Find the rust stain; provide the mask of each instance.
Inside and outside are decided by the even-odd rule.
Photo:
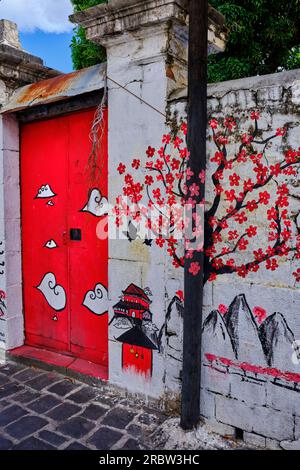
[[[175,76],[173,70],[171,66],[170,66],[166,68],[166,74],[167,78],[168,78],[175,81]]]
[[[62,93],[68,89],[74,79],[78,79],[82,71],[76,71],[69,74],[64,75],[60,75],[56,77],[38,82],[33,84],[26,88],[22,94],[17,100],[17,104],[23,104],[30,103],[38,99],[45,99],[53,97]]]

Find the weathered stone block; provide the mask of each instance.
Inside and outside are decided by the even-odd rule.
[[[249,432],[253,432],[273,439],[281,440],[293,438],[293,434],[294,420],[293,416],[283,412],[277,411],[271,408],[258,406],[253,406],[242,403],[236,400],[220,396],[216,396],[216,416],[217,420],[223,423],[231,425]]]
[[[244,439],[243,439],[245,443],[251,445],[259,447],[265,447],[266,445],[266,438],[260,435],[252,433],[246,432],[244,432]]]

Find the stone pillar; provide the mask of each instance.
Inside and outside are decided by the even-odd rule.
[[[5,352],[23,344],[24,340],[24,333],[22,299],[21,244],[19,162],[19,127],[16,116],[9,115],[0,115],[0,360],[5,360]],[[60,73],[44,66],[42,60],[22,50],[16,25],[8,20],[0,20],[0,109],[6,102],[13,90],[19,87],[39,80],[54,77]]]
[[[123,179],[116,170],[120,162],[125,163],[129,172],[132,159],[136,157],[140,159],[145,167],[146,150],[149,146],[160,148],[162,136],[172,124],[169,120],[169,106],[171,102],[186,96],[187,76],[188,2],[184,0],[113,0],[106,4],[102,4],[76,14],[70,20],[85,27],[88,39],[106,47],[107,55],[108,114],[109,176],[109,202],[114,203],[117,196],[122,193]],[[117,303],[123,291],[132,283],[143,289],[149,287],[152,293],[150,310],[153,314],[153,322],[160,331],[165,323],[167,307],[170,300],[183,283],[183,270],[174,276],[169,269],[166,254],[153,243],[151,247],[144,244],[142,240],[137,239],[133,241],[109,239],[109,297],[111,305],[110,318],[113,317],[113,305]],[[153,351],[153,361],[152,376],[146,379],[143,375],[125,370],[122,366],[122,343],[116,341],[123,331],[110,327],[109,369],[110,381],[120,386],[156,397],[162,396],[169,389],[176,393],[179,387],[180,361],[174,372],[174,384],[170,386],[171,379],[166,378],[166,356],[162,351]],[[220,50],[224,47],[225,33],[223,19],[214,9],[210,11],[209,41],[211,49]]]

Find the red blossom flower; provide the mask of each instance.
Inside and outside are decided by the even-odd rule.
[[[266,191],[264,191],[259,193],[259,199],[261,203],[266,205],[269,204],[270,196],[270,194]]]
[[[242,251],[246,250],[249,243],[248,240],[247,240],[245,238],[241,239],[238,243],[238,248]]]
[[[165,239],[164,239],[161,237],[160,237],[155,240],[156,244],[160,247],[163,247],[165,243]]]
[[[190,195],[193,197],[195,196],[199,196],[200,192],[199,185],[198,185],[195,183],[193,183],[189,188]]]
[[[245,132],[242,136],[242,143],[248,145],[252,142],[253,138],[254,137],[246,133]]]
[[[209,122],[209,126],[213,129],[216,129],[218,126],[218,122],[217,120],[213,118],[213,120],[212,118]]]
[[[229,176],[230,186],[239,186],[239,182],[241,178],[235,173],[233,173],[233,174]]]
[[[294,272],[293,273],[294,278],[295,276],[296,282],[300,282],[300,268],[299,268]]]
[[[231,241],[238,238],[239,236],[237,230],[232,230],[228,232],[229,238],[228,237],[229,241]]]
[[[198,274],[201,268],[199,263],[197,262],[191,262],[189,269],[189,272],[195,276]]]
[[[237,272],[238,276],[242,277],[243,278],[247,277],[248,271],[245,265],[243,265],[237,268]]]
[[[257,227],[252,225],[250,225],[246,230],[246,232],[249,238],[250,238],[256,235],[257,233]]]
[[[134,159],[132,162],[132,168],[138,170],[140,166],[141,162],[139,159]]]
[[[258,208],[258,205],[256,201],[254,200],[250,200],[252,201],[248,201],[246,205],[247,211],[248,209],[251,213],[252,212]]]
[[[126,170],[126,166],[124,164],[120,163],[117,169],[117,171],[118,171],[120,175],[124,173]]]
[[[174,172],[174,170],[178,170],[180,166],[180,161],[177,159],[173,158],[171,162],[171,168]]]
[[[261,261],[265,258],[265,254],[263,252],[261,248],[256,251],[253,251],[254,256],[257,261]]]
[[[240,225],[241,224],[247,221],[248,220],[246,216],[244,210],[243,212],[235,214],[234,218],[236,222],[237,221]]]
[[[181,131],[185,134],[183,135],[187,135],[188,127],[186,122],[183,122],[181,125]]]
[[[252,120],[259,120],[260,118],[260,113],[257,111],[252,111],[250,116]]]
[[[267,259],[266,262],[266,269],[269,270],[275,271],[279,266],[278,267],[278,263],[276,259]]]
[[[215,162],[219,165],[223,162],[224,158],[224,156],[222,152],[218,151],[216,152],[215,153],[214,157],[211,158],[211,162]]]
[[[274,220],[272,219],[276,220],[277,218],[277,212],[276,208],[273,207],[271,208],[267,211],[267,216],[268,220]]]
[[[149,186],[153,184],[154,182],[154,180],[152,176],[146,175],[145,178],[145,184]]]
[[[287,132],[287,129],[285,128],[277,128],[276,132],[276,136],[285,136]]]
[[[219,312],[223,315],[225,315],[228,311],[228,307],[226,305],[222,304],[221,303],[218,307]]]
[[[244,181],[244,186],[243,186],[245,194],[247,192],[251,192],[253,190],[254,184],[251,179],[249,179]]]
[[[170,134],[165,134],[164,136],[163,134],[162,143],[167,144],[169,144],[171,142],[171,138]]]
[[[216,273],[211,273],[209,277],[208,281],[211,282],[215,281],[217,277]]]
[[[162,170],[164,165],[164,164],[163,160],[157,159],[154,165],[154,169],[155,168],[159,170]]]
[[[266,310],[259,306],[255,306],[253,309],[254,316],[256,317],[259,324],[260,324],[266,319],[267,315],[267,314]]]
[[[174,140],[173,143],[173,145],[175,149],[179,149],[180,146],[183,142],[183,140],[177,136]]]
[[[180,300],[182,303],[184,300],[184,292],[182,290],[178,290],[176,293],[177,296]]]
[[[154,148],[150,146],[149,146],[146,152],[146,153],[148,157],[149,158],[153,157],[155,153],[155,148]]]
[[[228,191],[225,191],[226,199],[227,201],[232,202],[236,200],[236,195],[235,190],[232,189]]]

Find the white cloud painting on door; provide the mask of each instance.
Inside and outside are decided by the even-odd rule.
[[[100,190],[96,188],[95,188],[90,191],[90,192],[88,196],[88,200],[86,204],[81,210],[81,212],[87,212],[97,217],[101,217],[107,215],[108,211],[108,200],[104,197],[101,194]]]
[[[91,290],[87,292],[83,301],[83,305],[87,308],[93,313],[97,315],[102,315],[108,311],[108,294],[107,289],[100,283],[95,286],[94,290]]]
[[[37,288],[44,296],[46,300],[50,307],[57,311],[61,311],[65,309],[66,305],[66,294],[64,288],[58,284],[55,275],[49,271],[43,278],[41,282],[37,287]]]

